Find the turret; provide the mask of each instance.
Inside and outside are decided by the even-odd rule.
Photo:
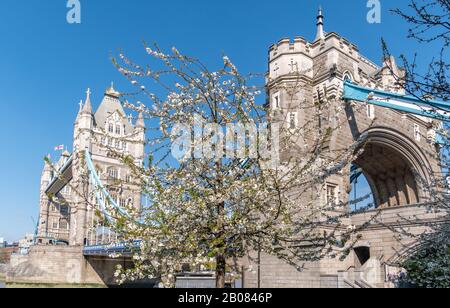
[[[82,151],[87,148],[90,149],[91,143],[92,131],[94,127],[94,116],[92,110],[92,106],[90,96],[90,89],[88,89],[86,93],[86,100],[84,105],[80,101],[80,110],[77,116],[75,124],[74,133],[74,151]]]
[[[52,178],[52,168],[48,162],[46,161],[44,163],[44,167],[41,176],[41,194],[46,189]],[[50,160],[50,155],[48,155],[47,158],[47,160]]]
[[[145,134],[146,128],[144,119],[143,114],[144,113],[140,112],[136,121],[134,129],[134,132],[138,140],[138,144],[136,144],[136,151],[135,156],[138,160],[142,162],[144,158],[145,148],[145,138],[146,140]]]

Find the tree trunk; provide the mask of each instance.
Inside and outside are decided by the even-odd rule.
[[[226,262],[225,257],[221,254],[220,254],[216,256],[216,288],[221,289],[225,288],[226,268]]]

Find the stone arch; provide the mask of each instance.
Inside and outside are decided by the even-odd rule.
[[[409,138],[400,132],[387,127],[375,127],[367,130],[368,139],[361,154],[357,158],[353,163],[361,168],[372,190],[375,202],[377,207],[389,207],[409,205],[423,203],[429,200],[430,196],[426,187],[431,181],[431,166],[421,149]]]

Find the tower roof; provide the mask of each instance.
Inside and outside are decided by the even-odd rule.
[[[120,93],[118,92],[112,86],[105,91],[105,95],[103,99],[94,116],[96,125],[101,128],[105,129],[106,122],[109,117],[116,112],[120,114],[123,119],[123,123],[125,127],[125,133],[127,134],[132,133],[133,129],[132,125],[127,121],[125,112],[119,99]]]
[[[145,123],[144,119],[143,114],[144,113],[140,112],[137,119],[135,126],[137,128],[145,128]]]
[[[91,94],[89,87],[86,93],[86,101],[82,110],[82,113],[92,114],[92,106],[90,98],[90,94]]]
[[[325,39],[324,24],[324,20],[323,11],[321,7],[319,7],[319,9],[317,19],[317,32],[315,40],[317,41],[318,40]]]
[[[111,82],[111,86],[107,89],[106,88],[105,95],[106,95],[118,98],[121,95],[120,92],[116,91],[114,88],[114,84],[115,83]]]

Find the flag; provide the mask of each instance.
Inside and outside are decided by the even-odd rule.
[[[60,146],[56,146],[54,150],[55,151],[60,151],[64,150],[64,145],[58,145]]]

